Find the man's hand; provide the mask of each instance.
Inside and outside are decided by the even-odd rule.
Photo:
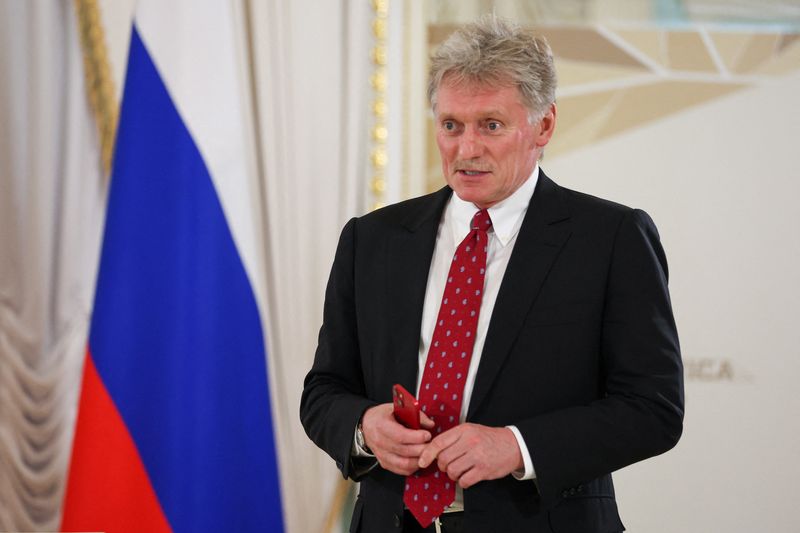
[[[467,423],[457,426],[439,435],[426,445],[420,455],[417,467],[424,468],[436,461],[440,470],[447,473],[450,479],[457,482],[464,490],[481,481],[501,478],[516,470],[523,468],[523,459],[516,439],[510,428],[497,428]]]
[[[418,468],[419,457],[426,445],[431,439],[431,434],[428,430],[434,427],[433,421],[424,414],[420,412],[422,429],[417,430],[409,429],[397,422],[393,415],[393,403],[387,403],[372,407],[365,412],[362,419],[362,429],[366,443],[383,468],[397,474],[406,476],[415,472]]]

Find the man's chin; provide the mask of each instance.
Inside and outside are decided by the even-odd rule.
[[[487,199],[486,194],[482,191],[476,188],[464,187],[459,187],[454,189],[455,194],[463,201],[471,203],[481,208],[487,207],[493,203]]]

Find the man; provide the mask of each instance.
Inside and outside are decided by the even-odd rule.
[[[668,295],[666,262],[655,227],[646,213],[556,186],[537,165],[556,125],[555,78],[551,52],[546,42],[492,16],[458,30],[433,54],[429,90],[447,187],[435,193],[398,204],[349,221],[342,232],[326,294],[323,322],[314,364],[306,379],[300,414],[309,437],[335,460],[342,473],[361,482],[350,531],[622,532],[610,472],[672,448],[681,434],[683,413],[682,363]],[[397,422],[392,415],[392,387],[395,382],[416,393],[423,408],[421,429],[409,429]]]

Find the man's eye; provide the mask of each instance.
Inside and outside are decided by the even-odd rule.
[[[443,128],[447,131],[451,131],[455,130],[455,124],[451,121],[447,121],[443,122]]]
[[[497,131],[500,129],[501,125],[499,122],[491,121],[487,123],[487,129],[490,131]]]

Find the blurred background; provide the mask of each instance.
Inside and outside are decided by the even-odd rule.
[[[248,207],[259,210],[252,233],[259,237],[258,268],[249,268],[265,324],[272,409],[285,528],[289,532],[339,531],[349,520],[347,499],[353,490],[329,458],[307,439],[297,418],[302,381],[313,359],[325,285],[340,229],[348,218],[443,186],[425,91],[428,53],[457,26],[492,10],[546,35],[554,51],[559,78],[557,128],[541,165],[559,184],[646,210],[657,223],[670,265],[670,288],[685,361],[687,402],[684,435],[674,451],[615,473],[621,517],[630,532],[798,532],[800,519],[794,511],[800,468],[800,327],[800,212],[796,146],[800,133],[800,2],[771,0],[277,0],[229,0],[232,35],[250,172],[257,185]],[[0,531],[56,531],[59,527],[102,237],[115,127],[123,89],[135,0],[63,1],[1,0],[0,5]],[[176,60],[191,64],[205,59],[186,49]],[[179,32],[182,14],[177,8],[172,23]]]

